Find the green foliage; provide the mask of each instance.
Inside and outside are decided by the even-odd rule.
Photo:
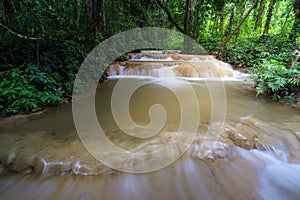
[[[248,39],[245,39],[245,40],[237,42],[238,43],[229,43],[226,47],[222,56],[223,60],[232,64],[239,67],[246,67],[253,66],[256,59],[256,56],[262,51],[261,46],[261,45],[255,42]]]
[[[278,36],[269,36],[263,44],[259,38],[251,37],[246,38],[236,41],[228,43],[226,47],[223,52],[221,59],[226,62],[230,63],[236,67],[256,67],[260,65],[265,60],[275,60],[283,63],[287,63],[289,59],[292,55],[293,45],[290,43],[285,42],[276,40]]]
[[[72,40],[66,40],[64,41],[53,41],[48,43],[40,42],[26,46],[27,43],[17,43],[17,47],[12,47],[12,52],[18,52],[17,54],[7,54],[5,58],[11,64],[0,63],[1,74],[0,75],[0,115],[5,116],[15,114],[21,112],[33,112],[44,108],[47,106],[52,106],[62,101],[66,100],[71,96],[76,73],[79,68],[85,54],[83,50],[83,45]],[[23,48],[28,51],[17,51]],[[20,67],[20,60],[24,63]],[[37,60],[36,56],[38,52],[39,56]],[[51,48],[51,53],[47,52]],[[11,44],[7,43],[6,47]]]
[[[0,77],[1,80],[0,85],[0,113],[2,116],[14,114],[21,112],[34,112],[43,108],[48,105],[54,105],[58,103],[63,100],[63,91],[58,87],[56,88],[54,87],[50,89],[51,85],[45,85],[52,82],[51,77],[47,76],[43,73],[35,70],[33,74],[26,74],[18,69],[14,69],[16,70],[12,70],[6,74],[1,72]],[[44,89],[42,90],[38,89],[41,83]]]
[[[35,111],[69,98],[72,93],[75,76],[86,54],[98,43],[117,33],[138,27],[161,27],[173,29],[177,26],[183,28],[186,9],[186,0],[160,0],[166,7],[170,15],[157,4],[157,0],[143,1],[139,0],[125,1],[98,0],[76,1],[71,0],[51,1],[42,0],[38,1],[30,0],[5,0],[0,7],[0,111],[1,115],[9,115],[21,112],[28,112]],[[224,49],[220,59],[239,67],[256,67],[254,78],[257,82],[259,93],[270,93],[274,99],[284,99],[289,102],[293,102],[293,89],[298,83],[299,71],[299,62],[294,69],[285,69],[283,66],[291,56],[294,43],[299,37],[298,24],[299,14],[294,10],[294,0],[276,1],[268,33],[262,41],[261,36],[267,16],[268,5],[270,1],[266,0],[259,26],[255,27],[259,14],[259,6],[254,9],[237,32],[227,44]],[[228,34],[235,29],[241,18],[254,2],[249,0],[219,0],[205,1],[192,1],[191,10],[189,35],[198,41],[206,50],[215,55]],[[167,41],[170,49],[182,48],[184,39]],[[84,89],[88,83],[79,82],[78,89]],[[162,39],[162,35],[152,37]],[[104,73],[102,79],[107,78]],[[93,5],[91,10],[88,5]]]
[[[272,96],[273,100],[283,100],[289,103],[295,103],[294,93],[295,91],[295,87],[299,86],[300,72],[297,68],[288,69],[281,63],[275,60],[264,60],[263,63],[253,70],[252,76],[256,84],[257,95],[265,93]]]
[[[218,38],[216,38],[210,37],[205,39],[203,38],[199,40],[200,45],[201,45],[209,52],[214,55],[217,55],[218,49],[222,41]]]

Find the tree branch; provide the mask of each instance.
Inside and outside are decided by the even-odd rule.
[[[191,0],[186,0],[186,11],[184,21],[184,31],[186,35],[189,35],[190,24],[191,8]]]
[[[21,66],[11,69],[4,71],[3,71],[0,73],[6,74],[13,70],[19,69],[23,67],[26,63],[26,59]]]
[[[4,28],[5,29],[10,33],[17,36],[18,37],[22,38],[22,39],[37,40],[45,40],[45,38],[41,38],[26,36],[18,33],[12,30],[8,27],[4,25],[1,23],[0,22],[0,27]]]
[[[8,20],[6,8],[4,4],[4,1],[2,1],[2,6],[1,4],[3,11],[3,19],[5,23],[9,26],[10,26],[10,24]]]
[[[167,15],[168,16],[168,20],[177,28],[177,30],[184,34],[185,34],[185,33],[184,29],[179,26],[174,20],[168,8],[164,5],[163,4],[160,0],[157,0],[158,5],[162,8]]]
[[[241,20],[235,29],[227,36],[225,40],[221,45],[218,51],[218,57],[220,57],[225,46],[229,41],[231,38],[238,30],[249,15],[254,8],[255,8],[258,1],[259,0],[255,0],[255,1],[251,7],[247,12],[243,18]]]
[[[27,10],[39,24],[41,28],[42,32],[42,35],[44,38],[45,34],[45,29],[43,25],[43,24],[39,18],[39,17],[36,16],[28,4],[26,4],[23,0],[19,1],[24,5],[25,5],[25,6]]]

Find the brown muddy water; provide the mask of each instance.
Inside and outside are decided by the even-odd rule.
[[[92,156],[82,143],[74,125],[71,105],[40,114],[1,120],[0,127],[0,199],[196,199],[300,199],[300,110],[274,102],[262,96],[256,97],[252,82],[244,75],[234,71],[226,64],[209,57],[186,56],[177,54],[168,55],[161,52],[145,52],[147,53],[130,55],[131,60],[126,63],[113,64],[110,68],[111,77],[96,90],[96,109],[98,120],[107,137],[114,144],[128,151],[138,150],[146,152],[165,147],[169,140],[176,137],[181,118],[180,103],[172,91],[168,90],[167,84],[172,84],[176,90],[186,90],[179,82],[171,80],[183,79],[189,82],[195,92],[200,113],[197,134],[192,143],[184,154],[172,164],[159,170],[147,173],[135,174],[122,172],[105,166]],[[161,131],[155,136],[148,138],[136,138],[128,135],[121,130],[114,119],[111,107],[111,101],[113,90],[120,79],[123,85],[144,84],[130,97],[129,110],[132,118],[137,124],[145,125],[150,122],[148,112],[151,105],[160,104],[165,108],[167,118]],[[216,106],[224,102],[225,108]],[[185,96],[187,102],[191,97]],[[134,165],[128,161],[127,165]],[[226,115],[223,121],[224,111]]]

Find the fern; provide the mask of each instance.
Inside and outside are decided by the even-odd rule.
[[[300,75],[300,71],[296,68],[291,69],[287,69],[283,64],[275,60],[271,60],[265,59],[260,65],[252,71],[252,76],[256,84],[257,96],[265,93],[271,96],[274,101],[283,100],[289,103],[295,103],[294,93],[295,91],[295,87],[299,86]]]

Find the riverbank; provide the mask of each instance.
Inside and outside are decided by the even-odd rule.
[[[141,53],[130,53],[126,56],[127,60],[118,61],[113,63],[106,71],[105,77],[121,74],[119,73],[125,73],[121,70],[133,68],[134,62],[129,61],[135,58],[143,58],[146,60],[156,59],[159,58],[163,62],[165,58],[166,60],[165,64],[169,65],[169,67],[175,65],[179,65],[184,62],[190,62],[197,61],[197,59],[201,60],[206,59],[216,60],[215,56],[209,55],[202,55],[200,56],[179,54],[181,51],[170,50],[166,51],[153,51],[149,53],[146,52],[145,54]],[[69,104],[72,103],[72,96],[67,100],[65,99],[58,103],[52,106],[48,106],[40,110],[31,112],[21,113],[13,115],[4,116],[0,117],[0,122],[5,123],[5,121],[17,119],[22,118],[29,118],[42,115],[44,113],[58,109],[60,109]],[[186,76],[191,77],[195,75],[195,73],[190,66],[186,66],[181,69],[179,66],[177,71],[175,70],[176,74],[180,76]],[[248,67],[241,67],[234,65],[231,67],[236,71],[250,75],[252,69]],[[300,89],[298,89],[297,94],[295,94],[296,103],[290,104],[293,108],[300,109]],[[101,80],[99,83],[99,87],[107,81],[108,80]],[[223,61],[219,61],[222,65],[226,65],[230,68],[228,64],[221,62]],[[283,104],[287,103],[284,101],[278,101]],[[192,69],[183,69],[185,68],[190,68]],[[160,68],[160,65],[156,66]],[[137,64],[141,65],[142,63]],[[143,68],[146,66],[142,66]]]

